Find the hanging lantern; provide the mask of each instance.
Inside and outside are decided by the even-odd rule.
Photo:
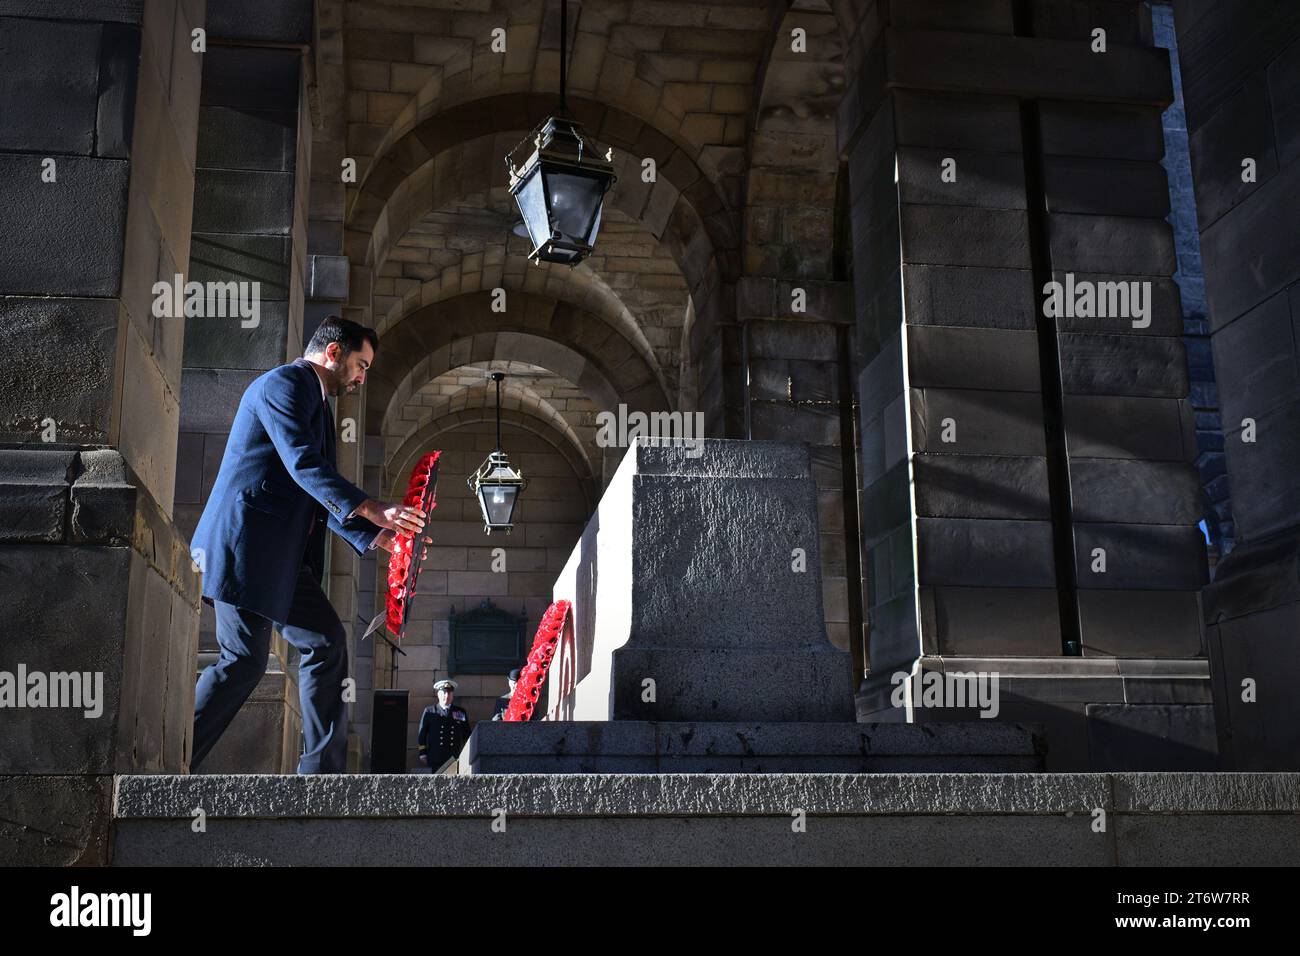
[[[548,119],[533,140],[533,151],[522,167],[517,168],[507,159],[510,170],[510,190],[518,205],[533,248],[529,259],[575,266],[592,252],[600,224],[604,195],[613,183],[612,151],[604,157],[592,154],[581,136],[579,123],[556,115]]]
[[[468,479],[467,483],[479,502],[485,526],[485,532],[489,534],[494,530],[503,530],[508,534],[512,528],[512,517],[518,495],[527,485],[527,480],[518,471],[511,468],[507,456],[499,450],[492,452],[475,474]]]
[[[591,254],[599,230],[604,196],[615,180],[611,148],[602,157],[582,137],[580,124],[567,116],[567,1],[561,0],[561,100],[559,112],[547,120],[505,158],[510,174],[510,191],[520,209],[527,234],[533,246],[529,259],[566,264],[573,267]],[[527,145],[532,151],[522,166],[515,166],[513,155]]]
[[[512,518],[519,493],[526,488],[528,481],[518,470],[511,468],[508,457],[501,449],[500,428],[500,384],[506,375],[500,372],[492,372],[491,377],[496,383],[497,396],[496,415],[496,448],[473,475],[467,478],[467,486],[472,494],[478,499],[487,535],[496,530],[510,532],[513,526]]]

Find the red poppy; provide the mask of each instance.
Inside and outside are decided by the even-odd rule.
[[[414,596],[420,563],[412,561],[415,551],[413,535],[406,532],[397,532],[394,537],[387,575],[388,591],[386,605],[386,626],[399,641],[403,633],[407,599]],[[420,508],[428,516],[436,506],[436,468],[441,452],[437,451],[425,455],[418,461],[411,474],[403,504],[408,507]]]
[[[530,721],[571,606],[569,601],[560,600],[552,603],[545,612],[537,629],[527,663],[522,670],[511,700],[503,717],[503,721]]]

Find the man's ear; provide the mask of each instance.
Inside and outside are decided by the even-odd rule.
[[[324,355],[327,361],[332,363],[336,363],[340,362],[341,345],[337,342],[331,342],[325,347]]]

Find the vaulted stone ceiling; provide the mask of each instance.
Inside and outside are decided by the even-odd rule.
[[[600,475],[602,454],[596,443],[596,406],[586,392],[568,379],[540,366],[518,361],[495,361],[470,364],[444,373],[434,378],[407,399],[397,416],[390,415],[385,436],[385,457],[393,474],[401,476],[407,444],[421,430],[444,421],[455,413],[467,410],[482,410],[489,419],[495,414],[497,390],[487,376],[494,370],[508,375],[501,388],[501,409],[536,419],[565,439],[573,450],[584,459],[584,468],[578,473],[590,476]]]
[[[576,270],[528,263],[529,243],[511,232],[520,217],[508,192],[504,155],[557,105],[559,84],[560,0],[344,0],[342,7],[347,155],[357,161],[358,181],[346,189],[346,248],[353,261],[373,269],[373,322],[385,334],[422,315],[422,342],[446,303],[497,288],[539,296],[605,324],[607,361],[549,330],[542,333],[577,349],[604,380],[620,379],[630,351],[638,364],[632,380],[586,396],[598,410],[614,391],[637,407],[683,407],[695,398],[689,337],[719,322],[719,284],[749,274],[776,274],[797,259],[796,271],[822,278],[829,271],[829,253],[800,255],[800,247],[829,246],[835,177],[834,107],[843,84],[836,21],[824,0],[722,0],[706,4],[663,0],[569,0],[569,109],[602,148],[613,147],[618,180],[607,201],[596,253]],[[376,388],[370,412],[392,417],[448,364],[440,359],[427,366],[397,370],[390,389]],[[792,59],[781,54],[781,34],[796,24],[816,38],[814,56]],[[642,179],[644,159],[656,162],[654,182]],[[494,30],[505,30],[505,52],[493,48]],[[647,366],[660,399],[641,382]],[[487,331],[513,329],[509,322],[488,322]],[[527,356],[497,352],[485,356],[502,360]],[[795,183],[787,170],[816,177]],[[394,431],[368,419],[368,431]]]
[[[575,270],[552,264],[536,264],[528,262],[529,242],[510,231],[519,218],[512,199],[503,190],[480,204],[463,203],[428,213],[411,226],[380,269],[374,285],[376,325],[381,334],[416,309],[465,293],[500,288],[545,294],[578,305],[601,316],[654,364],[666,395],[676,395],[680,370],[680,345],[688,298],[686,283],[666,249],[638,223],[613,209],[603,222],[597,253]]]

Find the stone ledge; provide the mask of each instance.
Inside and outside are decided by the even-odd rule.
[[[188,540],[131,469],[119,450],[109,447],[56,443],[44,444],[0,442],[0,485],[8,497],[0,506],[0,519],[8,519],[0,540],[12,545],[31,543],[134,548],[190,607],[200,607],[200,577],[192,562]]]
[[[0,448],[0,541],[7,543],[36,542],[59,542],[65,537],[69,485],[76,466],[77,455],[74,450],[60,449],[48,450],[21,448]]]
[[[687,773],[824,773],[1029,772],[1043,770],[1044,741],[1030,727],[979,720],[918,725],[895,723],[863,724],[852,722],[694,722],[619,720],[611,721],[549,721],[526,724],[480,723],[473,732],[462,760],[462,774],[533,773]]]
[[[784,816],[795,806],[814,816],[860,816],[981,814],[1044,815],[1091,812],[1095,808],[1130,814],[1300,814],[1300,773],[939,774],[606,774],[572,775],[521,774],[476,776],[410,775],[125,775],[114,778],[114,816],[116,820],[191,819],[193,807],[202,805],[209,819],[312,819],[489,817],[501,807],[514,817]]]

